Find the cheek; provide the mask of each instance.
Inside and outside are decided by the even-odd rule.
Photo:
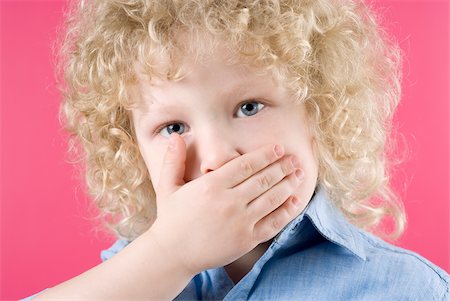
[[[248,122],[239,129],[234,131],[239,133],[239,141],[238,145],[242,148],[242,152],[245,153],[251,151],[269,144],[277,143],[286,146],[287,139],[285,138],[286,132],[284,125],[279,122],[274,122],[272,116],[269,118],[262,118],[256,122],[252,123]]]
[[[309,130],[304,111],[297,112],[299,110],[293,110],[289,112],[285,112],[284,118],[280,118],[281,122],[271,127],[271,134],[276,140],[275,142],[282,144],[286,149],[286,153],[296,155],[300,161],[303,171],[304,169],[307,184],[303,185],[311,188],[305,190],[310,190],[314,188],[317,180],[318,170],[318,162],[315,150],[313,138]]]

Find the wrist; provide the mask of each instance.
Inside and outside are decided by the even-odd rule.
[[[201,269],[198,269],[188,262],[188,259],[192,257],[187,254],[181,252],[182,245],[182,238],[175,234],[169,232],[164,229],[164,231],[155,220],[154,224],[143,234],[146,236],[146,241],[151,244],[161,252],[161,258],[165,258],[167,262],[170,262],[173,266],[173,268],[187,277],[192,278],[196,275],[201,272]],[[183,251],[187,251],[184,248]]]

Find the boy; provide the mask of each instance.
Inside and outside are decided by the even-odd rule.
[[[381,33],[368,9],[358,1],[112,1],[94,2],[75,7],[69,19],[67,36],[62,49],[66,80],[64,111],[69,130],[77,135],[85,147],[88,184],[100,208],[112,217],[111,224],[121,239],[103,255],[105,262],[81,275],[39,295],[37,299],[74,296],[83,299],[202,299],[349,300],[393,299],[446,300],[449,295],[448,275],[418,255],[389,245],[363,230],[371,229],[388,213],[395,220],[398,234],[402,231],[404,220],[402,208],[387,183],[385,167],[388,159],[384,150],[393,111],[399,98],[397,49]]]

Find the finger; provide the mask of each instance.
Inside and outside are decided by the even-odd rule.
[[[248,212],[252,219],[256,222],[268,215],[282,205],[286,200],[290,198],[302,182],[304,178],[302,172],[298,171],[296,173],[289,176],[285,178],[271,189],[260,196],[249,204],[248,205]]]
[[[183,140],[178,134],[174,133],[169,136],[169,143],[164,157],[162,166],[160,174],[159,182],[156,190],[157,194],[166,194],[170,193],[174,191],[184,184],[183,178],[185,173],[186,146]]]
[[[301,201],[296,197],[291,197],[278,208],[274,211],[265,217],[256,224],[254,228],[254,237],[255,241],[260,243],[265,242],[276,236],[284,227],[301,213],[305,207],[305,203]]]
[[[243,155],[228,162],[219,169],[215,170],[213,173],[220,177],[223,184],[226,188],[231,188],[237,185],[277,160],[281,158],[284,154],[284,148],[279,145],[269,145],[261,148],[257,150]]]
[[[259,172],[233,188],[233,193],[236,193],[237,197],[236,198],[240,200],[245,200],[249,203],[270,189],[284,178],[300,168],[300,165],[297,159],[293,156],[288,156],[273,163]]]

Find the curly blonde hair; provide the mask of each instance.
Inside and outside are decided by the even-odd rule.
[[[173,0],[91,0],[71,4],[67,12],[64,34],[59,46],[59,70],[63,79],[61,88],[64,99],[61,108],[61,116],[71,136],[71,150],[77,150],[80,145],[84,148],[78,159],[84,163],[88,188],[108,226],[120,236],[132,240],[149,228],[156,217],[155,195],[146,166],[140,154],[131,120],[130,109],[135,101],[132,87],[138,82],[135,67],[138,62],[150,76],[164,76],[170,79],[176,79],[181,69],[177,59],[182,55],[176,37],[182,31],[211,35],[227,42],[226,46],[241,59],[260,69],[271,70],[298,100],[305,103],[311,122],[319,159],[319,183],[326,188],[332,200],[351,222],[362,228],[374,231],[384,216],[390,216],[395,223],[392,235],[398,235],[404,230],[405,220],[403,206],[389,184],[389,170],[393,161],[392,116],[400,97],[400,49],[380,27],[373,11],[362,1],[340,0],[185,0],[181,1]],[[170,70],[162,74],[157,65],[163,54],[171,58]]]

